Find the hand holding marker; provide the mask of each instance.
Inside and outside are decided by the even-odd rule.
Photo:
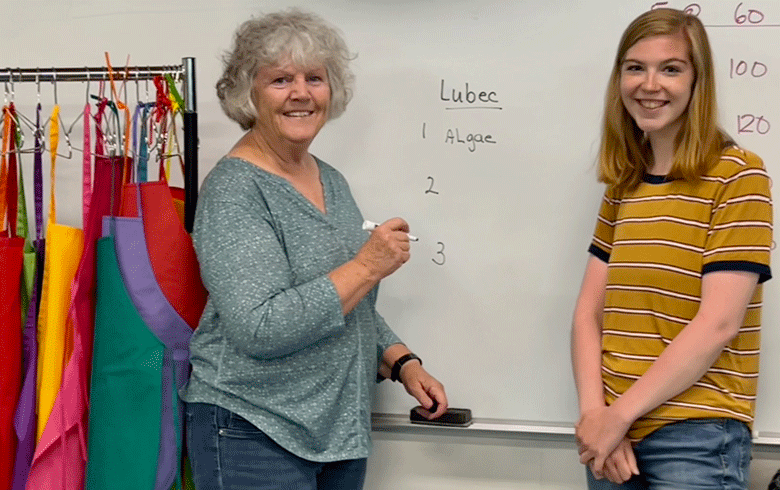
[[[362,225],[362,229],[366,231],[371,231],[378,227],[380,225],[379,224],[371,221],[365,220]],[[419,239],[413,235],[407,234],[408,237],[410,241],[419,241]]]

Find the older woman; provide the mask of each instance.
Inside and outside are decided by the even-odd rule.
[[[401,381],[432,418],[440,416],[448,406],[443,386],[423,369],[422,362],[403,345],[375,309],[378,282],[409,260],[408,223],[396,217],[380,225],[368,236],[361,228],[363,219],[340,172],[307,151],[325,122],[342,114],[350,98],[353,77],[347,66],[351,56],[337,31],[312,14],[292,10],[247,21],[238,30],[217,90],[224,112],[247,132],[209,174],[203,185],[195,222],[194,241],[209,299],[191,343],[192,374],[186,393],[188,446],[197,490],[241,488],[362,489],[370,443],[372,385],[379,376]]]

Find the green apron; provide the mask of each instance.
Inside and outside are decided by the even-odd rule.
[[[160,374],[163,362],[164,344],[160,342],[144,323],[127,293],[119,270],[113,236],[100,238],[97,244],[97,276],[94,342],[90,403],[88,455],[85,490],[140,490],[153,489],[155,484],[160,435],[160,418],[137,416],[146,413],[161,413],[162,382]],[[118,390],[125,395],[123,403],[115,403]],[[117,458],[117,452],[124,454],[124,458]],[[111,413],[110,417],[97,415]]]

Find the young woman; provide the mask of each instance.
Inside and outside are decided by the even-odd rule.
[[[704,27],[696,17],[670,8],[646,12],[631,23],[622,36],[607,92],[599,164],[601,181],[607,183],[573,320],[572,356],[581,416],[575,427],[581,462],[587,465],[589,488],[685,489],[746,488],[759,363],[759,340],[763,282],[770,278],[769,258],[772,239],[772,212],[770,180],[760,158],[736,145],[717,124],[712,55]]]

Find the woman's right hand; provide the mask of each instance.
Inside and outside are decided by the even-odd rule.
[[[386,221],[373,230],[368,240],[355,256],[354,260],[366,268],[375,280],[381,280],[394,272],[410,259],[409,224],[401,218],[393,218]]]
[[[344,314],[349,313],[363,298],[374,287],[385,277],[393,273],[410,258],[410,247],[408,234],[409,226],[405,221],[399,218],[393,218],[378,226],[371,234],[368,240],[351,260],[334,270],[328,276],[333,282],[342,304]]]

